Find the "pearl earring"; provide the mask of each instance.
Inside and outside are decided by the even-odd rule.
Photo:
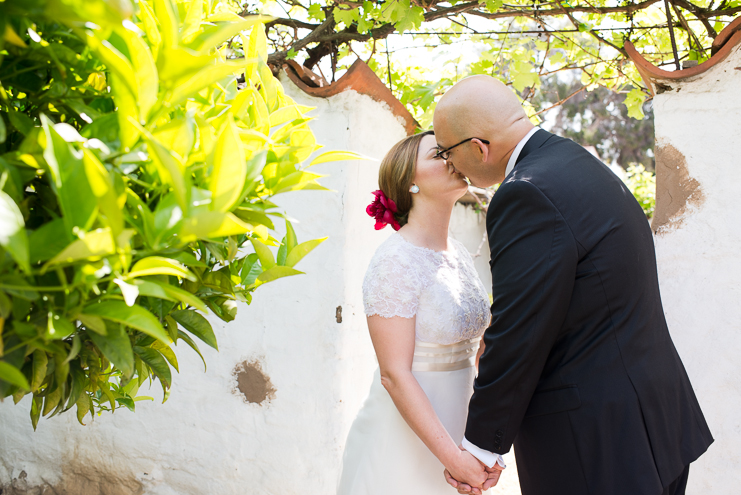
[[[410,192],[414,194],[418,193],[420,189],[419,188],[416,184],[413,184],[410,189]]]

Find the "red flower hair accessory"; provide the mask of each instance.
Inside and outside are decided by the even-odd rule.
[[[391,225],[394,230],[398,231],[401,228],[394,215],[397,211],[397,207],[394,201],[389,198],[380,190],[377,190],[372,193],[376,196],[374,200],[366,209],[366,211],[369,216],[374,217],[376,221],[375,228],[377,230],[384,228],[387,224]]]

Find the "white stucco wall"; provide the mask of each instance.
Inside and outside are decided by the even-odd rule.
[[[392,230],[377,232],[364,210],[377,186],[378,160],[322,164],[314,168],[330,175],[321,182],[337,192],[302,191],[279,197],[280,204],[297,220],[295,228],[300,241],[327,235],[329,239],[297,266],[308,274],[279,280],[256,291],[252,306],[240,305],[236,320],[228,325],[212,317],[221,352],[202,346],[209,370],[205,373],[198,357],[183,344],[178,349],[181,373],[175,375],[171,398],[163,405],[158,383],[150,390],[156,402],[138,402],[136,414],[123,409],[97,417],[86,428],[77,424],[73,413],[41,420],[37,432],[31,431],[28,397],[15,407],[10,399],[0,405],[0,487],[14,480],[17,489],[39,487],[27,493],[42,493],[45,484],[65,494],[229,495],[234,494],[328,495],[334,492],[347,430],[368,391],[375,363],[362,309],[361,281],[372,253]],[[379,160],[391,145],[406,135],[403,127],[385,106],[352,91],[326,99],[312,99],[284,80],[286,91],[302,104],[314,105],[312,128],[325,149],[349,149]],[[262,405],[246,403],[236,387],[233,369],[244,361],[258,360],[275,389],[274,400]],[[336,321],[336,307],[342,306],[342,323]]]
[[[295,220],[294,226],[300,241],[329,235],[329,239],[298,265],[307,275],[282,279],[257,290],[252,306],[240,304],[236,320],[228,324],[210,316],[219,343],[220,353],[201,345],[209,369],[205,374],[199,358],[183,344],[177,350],[181,373],[175,375],[170,399],[163,405],[160,385],[139,392],[154,397],[156,402],[138,402],[136,414],[120,407],[113,415],[105,413],[82,428],[71,413],[42,421],[34,434],[28,416],[31,401],[26,397],[17,407],[9,399],[0,404],[0,486],[14,494],[99,495],[243,495],[333,495],[347,432],[369,389],[376,363],[363,314],[361,284],[368,263],[377,246],[393,231],[389,228],[377,232],[364,210],[377,186],[378,161],[393,144],[406,135],[402,126],[386,106],[351,90],[327,99],[309,97],[284,78],[285,91],[299,103],[316,107],[311,126],[324,149],[349,149],[378,160],[334,163],[315,166],[317,172],[329,174],[320,182],[337,192],[302,191],[276,198]],[[484,215],[459,203],[452,214],[451,235],[464,243],[474,256],[476,267],[487,289],[491,289]],[[234,371],[242,362],[257,362],[275,390],[273,399],[260,405],[246,402],[237,387]],[[506,458],[510,468],[494,494],[519,495],[514,457],[510,453]],[[342,323],[337,322],[337,307],[341,307]]]
[[[654,103],[657,146],[673,146],[686,158],[688,175],[699,184],[699,190],[692,197],[686,212],[667,228],[661,229],[655,237],[662,299],[671,335],[682,358],[716,442],[690,469],[688,495],[736,495],[741,484],[741,363],[741,241],[741,197],[741,77],[741,52],[738,47],[727,59],[695,80],[680,83],[666,82],[674,89],[655,96]],[[659,196],[659,202],[673,199]]]
[[[459,203],[454,206],[449,230],[450,236],[464,244],[473,258],[475,267],[488,293],[491,293],[492,288],[491,273],[489,265],[490,254],[489,250],[488,239],[486,236],[486,213],[482,211],[477,211],[472,206]]]

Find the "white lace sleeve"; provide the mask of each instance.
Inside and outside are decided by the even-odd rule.
[[[373,257],[366,273],[363,285],[363,299],[366,316],[378,315],[387,318],[396,317],[413,318],[417,312],[419,293],[423,284],[422,277],[419,269],[399,246],[382,245]]]

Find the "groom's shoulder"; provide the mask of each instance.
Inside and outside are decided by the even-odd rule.
[[[575,189],[584,193],[586,189],[590,189],[589,185],[612,183],[616,177],[612,171],[602,162],[585,148],[571,140],[549,133],[548,137],[540,146],[523,157],[502,185],[508,182],[516,182],[524,180],[537,187],[548,195],[571,194]]]

